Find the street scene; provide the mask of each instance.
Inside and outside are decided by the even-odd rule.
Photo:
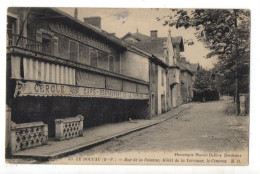
[[[7,163],[54,164],[124,164],[173,165],[248,165],[249,137],[249,105],[250,95],[249,91],[250,53],[250,11],[243,9],[139,9],[87,8],[9,7],[7,16],[6,124],[5,150]]]
[[[114,139],[106,143],[82,152],[60,159],[60,161],[73,157],[97,155],[97,154],[116,153],[120,153],[132,151],[146,152],[157,151],[169,152],[184,151],[194,151],[203,150],[209,152],[224,152],[248,150],[248,129],[249,121],[248,117],[236,117],[225,113],[228,108],[226,107],[231,101],[213,101],[215,102],[201,103],[191,103],[191,107],[180,114],[165,122],[137,132],[135,132],[117,139]],[[59,163],[59,160],[49,162],[52,163]]]

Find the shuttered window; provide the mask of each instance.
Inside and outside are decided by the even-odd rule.
[[[70,60],[74,61],[78,61],[79,53],[79,44],[73,41],[70,41]]]
[[[59,51],[58,49],[59,53],[59,56],[64,58],[69,59],[69,41],[66,37],[62,36],[59,36],[58,45],[59,43]]]
[[[54,49],[53,47],[54,55],[55,56],[59,56],[58,51],[58,37],[54,36],[53,39],[53,45]]]
[[[108,54],[102,51],[99,51],[98,54],[98,68],[99,68],[103,69],[108,70]]]
[[[90,49],[90,65],[94,67],[97,67],[97,63],[98,59],[97,61],[98,57],[97,53],[94,49]]]
[[[115,65],[114,57],[113,56],[109,56],[109,71],[110,71],[114,72],[115,70],[115,66],[114,63]]]
[[[82,64],[87,64],[88,60],[87,62],[88,55],[87,54],[87,49],[86,45],[82,44],[80,44],[79,47],[79,62],[84,63]]]

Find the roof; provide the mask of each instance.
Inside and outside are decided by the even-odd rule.
[[[142,41],[150,39],[150,37],[141,33],[138,32],[134,33],[128,32],[128,33],[120,39],[124,40],[127,36],[130,36],[140,41]]]
[[[130,36],[140,41],[138,42],[126,42],[137,47],[143,50],[160,57],[163,56],[164,49],[163,46],[167,41],[167,37],[158,37],[154,39],[150,39],[152,38],[148,36],[138,32],[134,33],[130,33],[130,32],[121,38],[123,41],[126,37]],[[178,37],[172,37],[173,45],[178,44],[180,45],[180,51],[184,51],[183,38],[180,36],[176,36]]]
[[[151,40],[151,38],[147,39],[143,41],[138,42],[134,42],[128,43],[135,46],[141,49],[157,56],[163,56],[164,50],[163,46],[165,45],[163,44],[167,42],[167,37],[158,37],[158,38]],[[174,44],[180,44],[180,50],[183,51],[184,51],[183,42],[182,37],[180,36],[176,37],[172,37],[173,43]]]
[[[180,63],[180,69],[181,71],[185,71],[191,74],[192,76],[193,74],[193,73],[190,68],[191,67],[188,68],[184,65],[186,64]]]
[[[164,50],[163,46],[164,44],[167,40],[167,38],[157,38],[153,40],[149,40],[151,39],[145,41],[137,42],[130,43],[130,44],[135,46],[154,55],[157,56],[163,56]]]
[[[125,42],[120,39],[113,34],[111,33],[109,33],[99,28],[89,24],[83,22],[78,19],[73,17],[70,15],[56,8],[46,8],[42,7],[44,8],[32,8],[34,9],[43,10],[45,13],[46,9],[48,12],[49,10],[53,12],[63,16],[67,19],[71,21],[73,21],[78,24],[81,25],[87,29],[88,29],[97,34],[118,45],[126,49],[130,49],[136,51],[145,55],[151,57],[155,59],[159,59],[157,61],[164,66],[169,66],[160,60],[156,55],[151,55],[150,56],[151,52],[146,52],[146,50],[141,48],[141,51],[140,48]],[[130,34],[130,35],[134,35],[134,37],[145,39],[150,39],[150,37],[143,34],[136,32],[138,33],[132,34],[133,33],[128,33],[126,36]]]
[[[46,11],[51,11],[58,14],[63,16],[64,18],[76,23],[93,32],[97,34],[115,44],[124,48],[126,48],[126,45],[118,38],[112,34],[105,31],[99,28],[89,24],[87,24],[83,22],[76,18],[75,18],[68,14],[56,8],[46,8],[42,7],[40,8],[30,8],[32,9]],[[49,16],[49,18],[52,18],[52,16]],[[45,12],[44,14],[47,16],[47,15]],[[57,15],[56,17],[53,18],[57,18]]]

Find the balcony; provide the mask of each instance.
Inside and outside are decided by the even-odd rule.
[[[148,85],[149,83],[145,81],[131,77],[123,75],[119,73],[112,72],[108,70],[96,67],[66,58],[60,56],[54,55],[51,53],[47,51],[49,47],[45,47],[43,43],[32,39],[17,35],[17,34],[8,33],[7,40],[7,49],[12,48],[9,52],[16,53],[21,53],[33,58],[33,59],[37,59],[41,61],[45,61],[57,64],[62,65],[68,66],[72,68],[81,69],[101,74],[106,74],[106,76],[109,76],[122,79],[141,84]]]
[[[32,51],[39,52],[43,52],[44,49],[43,48],[42,43],[25,37],[18,35],[10,33],[8,33],[7,42],[7,47],[13,46],[21,48]]]

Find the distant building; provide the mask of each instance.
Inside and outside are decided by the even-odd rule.
[[[187,62],[185,57],[181,57],[181,64],[180,62],[181,70],[181,96],[184,103],[191,101],[192,101],[193,95],[193,86],[194,80],[193,82],[194,77],[194,73],[191,70],[191,65],[188,61]]]
[[[152,104],[154,100],[157,110],[156,115],[161,113],[160,110],[165,111],[175,107],[179,106],[182,102],[180,91],[181,87],[180,86],[180,68],[179,64],[180,56],[180,52],[184,51],[183,41],[182,37],[171,37],[170,30],[168,36],[169,37],[158,37],[158,31],[153,29],[150,33],[150,37],[145,35],[138,32],[134,33],[128,33],[124,36],[121,39],[128,43],[129,43],[157,57],[160,61],[169,66],[161,66],[161,64],[155,62],[151,62],[151,67],[150,76],[153,76],[154,68],[156,73],[155,73],[158,77],[156,88],[151,85],[150,91],[155,91],[155,94],[150,94]],[[166,86],[163,88],[161,88],[161,82],[160,84],[161,79],[166,79]],[[160,74],[165,74],[162,72],[167,72],[162,78]],[[158,90],[152,90],[155,88]],[[152,97],[155,96],[155,99]]]

